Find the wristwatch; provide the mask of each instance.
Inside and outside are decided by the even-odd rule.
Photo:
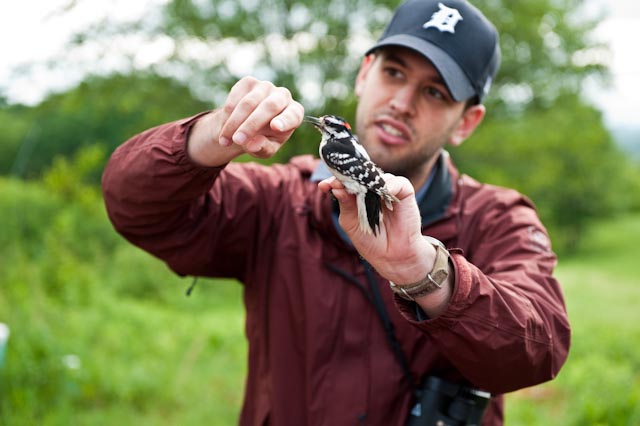
[[[414,283],[401,285],[390,282],[390,286],[393,291],[401,297],[407,300],[413,301],[417,298],[431,293],[441,288],[449,275],[449,253],[442,242],[430,236],[423,236],[429,243],[433,245],[436,250],[436,257],[433,269],[421,280]]]

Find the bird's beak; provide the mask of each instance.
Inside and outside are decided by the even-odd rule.
[[[321,129],[322,125],[322,123],[320,119],[316,117],[310,116],[305,116],[304,121],[311,124],[316,127],[316,128]]]

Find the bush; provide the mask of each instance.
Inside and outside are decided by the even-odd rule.
[[[470,140],[451,152],[462,171],[484,182],[516,188],[534,201],[558,251],[563,252],[572,252],[576,250],[590,223],[595,220],[614,217],[622,212],[629,211],[640,197],[630,196],[634,183],[632,176],[633,165],[627,161],[604,127],[599,112],[571,98],[567,98],[560,101],[556,107],[523,117],[514,117],[497,121],[487,121]]]
[[[47,184],[0,179],[0,210],[10,212],[0,235],[0,320],[10,325],[11,333],[4,364],[0,371],[0,424],[22,425],[105,424],[215,424],[224,425],[237,423],[245,370],[246,346],[242,333],[243,319],[239,285],[201,280],[190,298],[183,294],[191,281],[174,276],[162,263],[128,244],[115,233],[108,221],[97,188],[51,184],[51,179],[43,179]],[[54,181],[79,182],[75,178]],[[71,165],[58,170],[76,170]]]

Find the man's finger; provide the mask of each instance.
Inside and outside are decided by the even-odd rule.
[[[256,135],[245,144],[244,148],[247,153],[254,157],[259,158],[269,158],[273,156],[279,149],[282,144],[276,141],[273,141],[261,135]]]
[[[410,196],[415,196],[415,190],[413,186],[410,181],[406,178],[402,176],[396,176],[389,173],[385,173],[384,178],[388,191],[393,195],[400,199],[406,198]]]
[[[279,116],[294,102],[288,89],[269,86],[265,86],[266,93],[260,92],[260,99],[248,116],[237,128],[236,134],[243,134],[249,139],[262,132],[273,132],[271,124],[274,119]],[[281,127],[285,128],[287,123],[282,121]],[[283,130],[277,129],[276,131],[280,132]]]
[[[224,120],[220,134],[220,139],[231,140],[238,145],[242,145],[254,134],[249,134],[239,131],[240,127],[244,124],[269,94],[274,86],[269,82],[262,82],[252,78],[245,78],[237,83],[232,89],[222,109],[224,114]],[[268,120],[265,119],[260,125],[265,125]]]
[[[319,182],[318,185],[319,189],[324,192],[327,193],[333,189],[334,182],[338,180],[332,175],[331,177],[330,177]],[[341,184],[339,182],[336,184]]]
[[[270,125],[272,130],[280,132],[291,132],[300,126],[304,118],[304,107],[299,103],[293,100],[291,100],[281,113],[272,119]]]
[[[347,192],[343,184],[336,177],[331,177],[322,181],[318,185],[320,190],[327,193],[330,192],[339,203],[340,204],[341,214],[352,211],[357,208],[355,196]]]

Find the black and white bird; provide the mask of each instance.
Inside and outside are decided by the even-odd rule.
[[[348,193],[356,195],[359,224],[362,231],[377,235],[382,219],[382,200],[390,211],[394,209],[392,203],[399,201],[395,196],[389,193],[383,176],[384,172],[371,160],[365,149],[358,141],[356,136],[352,132],[349,123],[343,118],[333,115],[325,115],[319,118],[306,116],[305,121],[315,126],[322,135],[319,151],[320,156],[331,172],[344,186]]]

